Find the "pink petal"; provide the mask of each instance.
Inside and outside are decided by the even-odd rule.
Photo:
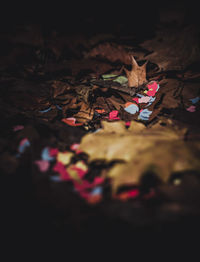
[[[128,196],[131,198],[134,198],[138,196],[139,194],[139,190],[138,189],[134,189],[128,192]]]
[[[137,103],[139,103],[139,98],[133,98],[132,100],[136,102]]]
[[[149,90],[147,91],[147,95],[150,96],[154,96],[156,94],[158,86],[156,81],[154,81],[154,82],[147,85],[147,86]]]
[[[93,183],[94,186],[98,185],[104,182],[105,179],[102,177],[95,177]]]
[[[194,105],[190,106],[189,108],[185,109],[190,112],[195,112],[196,110],[196,106],[192,106]]]
[[[46,172],[49,168],[50,164],[49,161],[45,160],[39,160],[35,161],[35,163],[38,167],[41,172]]]
[[[71,145],[70,148],[71,150],[76,151],[80,146],[80,144],[76,143],[75,143]]]
[[[59,152],[57,148],[50,148],[49,152],[50,156],[53,156],[51,157],[57,156],[58,152]]]
[[[53,171],[58,172],[61,176],[61,180],[67,181],[71,180],[71,178],[67,171],[66,170],[65,166],[61,163],[59,162],[57,162],[53,168]]]
[[[24,126],[22,125],[17,125],[13,127],[13,131],[18,131],[24,129]]]
[[[117,110],[114,110],[110,112],[109,115],[109,120],[120,120],[120,119],[118,116],[117,118],[118,112]]]
[[[149,96],[145,96],[141,98],[139,98],[139,103],[148,103],[149,102],[151,98]]]
[[[79,177],[82,179],[88,171],[82,169],[75,166],[71,167],[71,169],[76,171],[77,172]]]
[[[131,125],[131,121],[127,121],[125,124],[126,127],[129,127]]]

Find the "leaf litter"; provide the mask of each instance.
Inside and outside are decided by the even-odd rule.
[[[183,173],[199,172],[199,150],[198,131],[194,131],[194,125],[198,127],[199,111],[199,83],[188,82],[197,78],[199,74],[187,75],[187,70],[182,74],[178,72],[167,72],[166,69],[174,69],[175,59],[167,59],[168,55],[162,55],[165,51],[166,42],[156,45],[158,38],[152,42],[155,46],[155,50],[161,50],[160,55],[157,51],[146,56],[144,50],[138,52],[126,51],[129,49],[119,44],[109,43],[97,43],[91,48],[89,40],[84,42],[84,46],[88,48],[83,54],[82,60],[77,59],[55,62],[53,71],[51,64],[47,62],[42,68],[42,72],[28,68],[25,73],[26,82],[17,84],[16,88],[9,87],[10,97],[3,94],[1,110],[5,115],[14,116],[19,112],[29,119],[34,119],[35,123],[30,123],[37,131],[31,130],[27,131],[27,126],[13,117],[10,126],[24,126],[24,128],[15,128],[15,141],[8,146],[12,152],[7,152],[1,157],[3,170],[8,173],[19,167],[19,163],[26,163],[26,158],[31,151],[35,177],[32,179],[44,180],[53,187],[61,185],[69,187],[72,193],[91,205],[97,204],[108,200],[117,201],[129,201],[148,200],[158,196],[160,192],[170,199],[172,191],[170,182],[174,175],[180,175],[175,180],[176,187],[182,190],[182,183]],[[37,82],[30,91],[27,87],[31,84],[30,78],[38,77],[43,84],[42,88]],[[57,57],[61,57],[62,50],[52,44],[50,48]],[[53,74],[56,69],[66,70],[67,66],[71,70],[70,74],[65,71]],[[160,71],[156,71],[150,68],[155,61]],[[184,120],[180,124],[180,119],[176,117],[180,110]],[[16,94],[20,89],[22,94],[21,99],[16,100]],[[147,42],[143,45],[150,50],[154,47]],[[149,181],[148,188],[144,193],[145,180]],[[17,150],[20,157],[14,158]],[[107,193],[108,188],[111,188],[111,195]],[[13,164],[13,169],[9,167],[8,163]],[[4,79],[3,84],[10,85]],[[157,185],[150,181],[159,181]],[[75,49],[71,43],[71,48],[77,53]],[[191,125],[185,125],[190,121]],[[195,57],[190,58],[192,62]],[[26,149],[30,146],[30,151]]]

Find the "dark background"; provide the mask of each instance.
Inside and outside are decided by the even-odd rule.
[[[55,29],[70,33],[77,32],[83,32],[87,33],[100,31],[105,32],[115,32],[123,29],[124,30],[132,31],[136,30],[152,30],[152,26],[159,26],[159,13],[161,8],[169,11],[185,9],[186,11],[186,22],[199,25],[199,12],[198,3],[194,1],[156,1],[158,0],[146,1],[143,0],[139,1],[134,0],[125,2],[121,1],[94,1],[90,2],[82,1],[66,1],[63,3],[56,1],[45,2],[41,1],[26,1],[25,3],[16,1],[7,2],[3,4],[1,4],[0,13],[1,30],[6,30],[14,25],[28,24],[32,23],[41,25],[45,29]]]

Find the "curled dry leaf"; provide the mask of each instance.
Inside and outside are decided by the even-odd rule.
[[[200,164],[198,159],[195,155],[193,150],[182,139],[186,131],[186,129],[179,130],[178,128],[168,125],[170,127],[162,126],[158,123],[151,128],[146,128],[143,124],[132,120],[129,130],[125,128],[124,122],[120,121],[111,123],[102,121],[103,129],[96,133],[88,134],[81,139],[80,149],[89,155],[89,161],[91,162],[95,160],[106,160],[108,163],[112,161],[119,161],[119,163],[115,164],[108,172],[106,176],[112,180],[112,189],[114,194],[121,185],[140,185],[142,176],[152,171],[162,182],[167,182],[172,173],[188,170],[200,170]],[[197,148],[198,143],[194,146]]]
[[[131,87],[138,87],[146,83],[147,82],[146,75],[146,66],[147,62],[141,66],[139,66],[133,56],[131,56],[132,66],[131,72],[125,68],[124,69],[128,79],[128,86]]]

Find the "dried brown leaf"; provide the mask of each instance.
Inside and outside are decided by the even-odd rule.
[[[146,83],[147,82],[146,75],[146,63],[141,66],[139,66],[133,56],[131,56],[132,66],[131,72],[125,68],[124,69],[128,79],[128,86],[131,87],[138,87]]]
[[[127,130],[123,121],[112,122],[112,123],[102,121],[103,129],[96,133],[92,134],[88,134],[82,138],[80,149],[89,155],[89,161],[102,160],[109,162],[114,161],[120,161],[120,163],[114,165],[107,174],[107,177],[112,178],[112,185],[113,193],[115,193],[119,186],[129,184],[140,185],[141,179],[146,172],[153,171],[163,182],[167,182],[172,173],[188,170],[200,169],[200,165],[199,161],[192,150],[182,139],[187,129],[179,129],[172,125],[163,127],[159,122],[151,128],[147,128],[141,123],[134,121],[131,122],[131,127]]]

